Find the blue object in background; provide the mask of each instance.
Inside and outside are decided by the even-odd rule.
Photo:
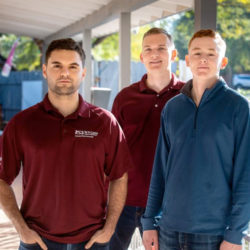
[[[42,87],[43,89],[42,83],[43,85],[42,81],[37,81],[39,80],[33,81],[35,80],[31,80],[27,81],[22,81],[22,107],[21,105],[22,110],[26,109],[42,101]]]

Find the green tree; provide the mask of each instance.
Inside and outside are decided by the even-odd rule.
[[[177,49],[178,53],[178,57],[183,60],[185,59],[185,55],[187,54],[188,50],[188,43],[194,31],[194,11],[190,10],[179,15],[179,19],[176,20],[173,25],[172,35],[174,40],[175,46]]]
[[[145,25],[133,30],[131,36],[131,60],[134,61],[140,61],[140,55],[142,47],[142,41],[144,33],[152,27],[153,26],[147,25]]]
[[[119,56],[119,33],[115,33],[110,36],[106,37],[102,42],[92,48],[92,53],[96,61],[105,60],[118,60]],[[134,61],[140,61],[140,56],[142,39],[143,35],[148,29],[152,27],[152,25],[145,25],[132,30],[131,35],[131,59]],[[94,40],[93,43],[94,45],[96,40]]]
[[[118,59],[119,49],[119,40],[118,33],[115,33],[111,35],[106,37],[102,42],[95,46],[92,50],[92,54],[95,59],[95,60],[99,61],[104,60],[116,60]],[[92,44],[95,43],[96,39],[94,39],[92,43]]]
[[[14,54],[13,63],[17,69],[18,70],[27,70],[31,71],[37,69],[41,69],[40,65],[41,53],[39,48],[36,43],[32,38],[26,37],[20,37],[20,39],[17,47]],[[18,37],[12,34],[2,34],[0,37],[0,53],[3,57],[7,58],[13,44],[17,38]]]
[[[250,52],[249,48],[250,36],[250,0],[218,0],[218,4],[217,13],[218,17],[217,24],[217,29],[220,33],[225,39],[227,44],[227,55],[229,59],[229,65],[228,69],[236,73],[250,72]]]
[[[218,31],[226,41],[227,45],[227,55],[229,59],[229,64],[227,68],[226,67],[226,72],[242,73],[243,72],[250,72],[250,52],[249,48],[250,34],[250,0],[218,0],[217,9],[217,29]],[[189,41],[194,31],[194,11],[187,11],[189,12],[182,13],[179,18],[174,24],[173,34],[175,42],[176,47],[178,50],[180,59],[184,59],[187,52],[188,41]]]

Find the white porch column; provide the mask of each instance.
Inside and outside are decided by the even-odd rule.
[[[131,43],[130,39],[131,35],[130,36],[131,28],[131,13],[127,12],[126,13],[122,12],[121,14],[120,12],[120,19],[119,40],[119,90],[129,85],[130,83],[130,73],[131,53]]]
[[[43,44],[42,51],[42,64],[43,64],[47,63],[45,62],[46,52],[47,49],[49,44],[48,44],[46,40],[45,40]],[[48,87],[47,82],[45,78],[43,78],[42,89],[42,97],[46,96],[45,95],[48,91]],[[42,71],[42,68],[41,69]]]
[[[217,0],[195,0],[194,4],[195,14],[195,31],[197,31],[201,29],[211,29],[216,30],[216,22],[217,4]]]
[[[88,102],[92,101],[91,100],[91,96],[92,78],[92,69],[91,50],[92,46],[91,39],[91,31],[90,29],[86,29],[83,33],[83,39],[82,43],[86,56],[85,65],[86,69],[87,69],[85,78],[82,84],[83,84],[80,90],[80,92],[85,100]]]

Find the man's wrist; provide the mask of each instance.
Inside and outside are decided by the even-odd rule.
[[[241,232],[235,231],[228,229],[226,231],[225,229],[224,239],[225,241],[235,244],[241,245],[242,243],[242,239],[244,235]]]
[[[150,217],[151,218],[147,217],[145,217],[144,214],[141,218],[142,228],[143,226],[143,231],[154,230],[156,230],[155,221],[155,219]]]
[[[24,226],[22,226],[16,227],[16,229],[21,239],[26,237],[27,234],[30,229],[27,225],[26,223]]]
[[[111,237],[114,233],[115,231],[115,227],[113,225],[105,224],[102,230],[104,231],[106,235]]]

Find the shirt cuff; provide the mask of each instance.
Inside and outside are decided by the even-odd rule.
[[[142,228],[143,226],[143,231],[152,230],[156,230],[156,223],[154,218],[148,218],[143,215],[141,218]]]
[[[235,231],[228,229],[225,232],[224,236],[224,240],[229,242],[235,244],[241,245],[242,243],[242,239],[244,235],[240,232],[239,231]]]

